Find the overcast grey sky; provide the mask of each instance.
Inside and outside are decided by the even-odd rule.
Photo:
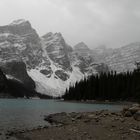
[[[94,48],[100,45],[105,45],[109,47],[119,47],[123,45],[127,44],[131,42],[140,41],[140,0],[0,0],[0,25],[4,25],[9,23],[14,20],[23,18],[29,20],[34,28],[35,28],[40,36],[48,32],[61,32],[68,43],[72,46],[81,41],[85,42],[90,48]]]

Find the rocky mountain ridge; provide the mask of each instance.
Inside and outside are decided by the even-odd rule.
[[[76,81],[80,80],[85,76],[102,72],[106,72],[112,69],[116,69],[118,60],[114,56],[119,57],[119,51],[117,50],[105,51],[105,49],[99,53],[99,49],[93,50],[89,49],[87,45],[83,42],[79,43],[73,47],[72,47],[66,43],[61,33],[48,33],[41,37],[37,33],[32,27],[29,21],[24,20],[20,19],[12,22],[10,25],[0,26],[0,68],[4,69],[4,73],[9,77],[13,77],[20,81],[26,85],[33,80],[36,84],[31,88],[35,88],[37,91],[47,95],[58,96],[62,95],[66,89],[70,84],[74,84]],[[23,72],[23,69],[17,68],[21,66],[14,64],[17,62],[25,64],[27,73]],[[12,68],[8,70],[9,64]],[[22,78],[22,73],[24,73],[23,76],[27,78]],[[124,54],[127,49],[124,49],[123,54]],[[28,78],[26,77],[30,77],[30,81]]]
[[[123,72],[130,71],[134,70],[136,67],[136,62],[140,62],[140,42],[133,42],[135,43],[131,43],[120,48],[111,49],[105,48],[107,49],[102,50],[102,53],[101,50],[99,54],[99,51],[95,49],[94,51],[93,49],[94,55],[93,53],[94,57],[93,55],[94,59],[96,56],[96,59],[95,59],[97,63],[103,63],[107,64],[110,69],[111,70],[119,72]]]

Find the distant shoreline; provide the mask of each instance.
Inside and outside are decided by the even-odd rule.
[[[57,100],[55,101],[61,102],[65,102],[74,103],[78,103],[91,104],[104,104],[117,105],[130,105],[138,103],[138,102],[124,101],[107,101],[109,100],[104,101],[92,100],[83,101],[69,100]]]
[[[7,99],[18,99],[16,100],[23,99],[27,100],[25,99],[30,100],[54,100],[58,102],[64,102],[73,103],[77,103],[92,104],[103,104],[118,105],[130,105],[138,103],[139,102],[133,101],[111,101],[107,100],[103,101],[95,100],[85,100],[87,101],[83,100],[80,101],[76,100],[67,100],[53,99],[38,98],[33,98],[35,97],[31,98],[18,98],[20,97],[17,98],[13,97],[3,98],[4,97],[0,98],[0,101],[2,99],[6,100]]]

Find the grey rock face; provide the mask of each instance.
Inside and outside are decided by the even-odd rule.
[[[65,71],[61,70],[57,70],[56,72],[55,70],[55,75],[64,81],[68,80],[69,78],[69,76]]]
[[[75,62],[77,59],[77,63],[75,63],[75,66],[79,67],[81,72],[84,74],[88,74],[89,75],[102,72],[107,72],[107,64],[106,67],[102,67],[106,65],[103,63],[96,63],[96,62],[93,56],[92,50],[90,50],[86,44],[82,42],[78,43],[78,44],[74,46],[74,58],[76,58],[76,60],[74,59]]]
[[[52,73],[53,73],[53,72],[49,66],[49,69],[43,69],[39,71],[46,76],[48,78],[50,78]]]
[[[72,48],[68,45],[66,43],[64,39],[60,33],[54,33],[56,34],[50,33],[47,34],[42,37],[44,42],[45,42],[46,48],[45,48],[48,54],[48,55],[53,62],[57,64],[55,65],[59,65],[59,67],[61,67],[63,69],[67,70],[71,70],[71,65],[69,59],[69,54],[72,50]]]
[[[80,54],[90,54],[90,50],[87,45],[83,42],[81,42],[77,44],[74,46],[74,51]]]
[[[98,64],[95,68],[98,72],[99,74],[102,73],[106,73],[110,71],[110,70],[107,64],[103,63]]]
[[[0,92],[5,89],[6,89],[6,83],[7,81],[6,77],[0,69]]]
[[[34,68],[39,65],[42,61],[42,52],[43,52],[41,48],[40,38],[39,37],[35,30],[31,27],[31,24],[27,21],[14,21],[14,22],[8,25],[4,26],[0,26],[0,66],[4,73],[11,76],[17,80],[18,80],[24,84],[25,86],[30,88],[31,89],[35,89],[35,82],[28,76],[26,67],[27,68],[29,69]]]
[[[19,81],[19,79],[11,79],[7,78],[7,77],[0,69],[0,98],[11,98],[15,97],[13,98],[22,97],[27,97],[27,98],[39,95],[34,89],[35,88],[30,87],[33,85],[27,85],[29,86],[25,85],[22,81]],[[32,81],[33,83],[31,83],[31,79],[30,78],[30,82],[28,77],[28,79],[28,84],[33,84],[34,82]],[[26,76],[27,79],[27,75],[23,75]]]
[[[103,52],[99,51],[102,53],[98,53],[98,50],[93,50],[94,54],[95,57],[96,55],[96,60],[99,64],[100,63],[102,62],[106,64],[111,68],[109,69],[116,70],[118,72],[131,71],[135,69],[136,68],[135,63],[135,62],[139,62],[140,58],[140,42],[134,42],[136,43],[132,43],[128,45],[124,46],[120,48],[114,49],[105,49],[101,51]]]
[[[30,21],[24,21],[19,24],[12,24],[17,21],[12,21],[14,22],[10,24],[5,26],[1,26],[0,29],[0,33],[10,33],[12,34],[21,36],[26,37],[24,41],[28,41],[32,42],[37,43],[37,40],[39,40],[39,37],[34,29],[32,28],[30,23],[28,22]]]
[[[3,62],[4,60],[7,61],[18,60],[23,61],[26,63],[28,68],[33,68],[37,66],[35,65],[39,65],[39,64],[42,60],[42,51],[41,46],[40,39],[38,35],[35,30],[31,27],[31,25],[28,21],[20,22],[20,24],[14,24],[17,22],[15,21],[9,25],[3,26],[0,27],[0,58],[3,58]]]
[[[13,62],[8,62],[1,65],[0,66],[0,67],[5,74],[8,75],[12,76],[13,77],[17,80],[21,82],[27,87],[33,90],[34,88],[35,90],[35,82],[31,79],[32,78],[28,76],[26,69],[26,65],[22,62],[12,61]]]

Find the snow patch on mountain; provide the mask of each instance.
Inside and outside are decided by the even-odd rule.
[[[17,19],[19,20],[15,20],[9,25],[13,25],[11,26],[16,25],[17,25],[27,22],[27,20],[23,19]]]
[[[9,79],[15,80],[21,83],[22,83],[20,80],[11,75],[6,74],[6,78]]]
[[[78,68],[74,67],[72,73],[68,73],[70,74],[70,78],[66,81],[64,81],[59,78],[56,79],[54,73],[52,74],[50,78],[47,78],[44,74],[40,73],[40,71],[36,69],[31,69],[33,70],[28,71],[29,76],[36,82],[36,89],[37,91],[42,93],[45,94],[53,96],[58,96],[63,95],[67,87],[68,89],[70,84],[71,85],[72,85],[77,81],[82,80],[80,79],[84,78],[83,74],[80,72]]]

